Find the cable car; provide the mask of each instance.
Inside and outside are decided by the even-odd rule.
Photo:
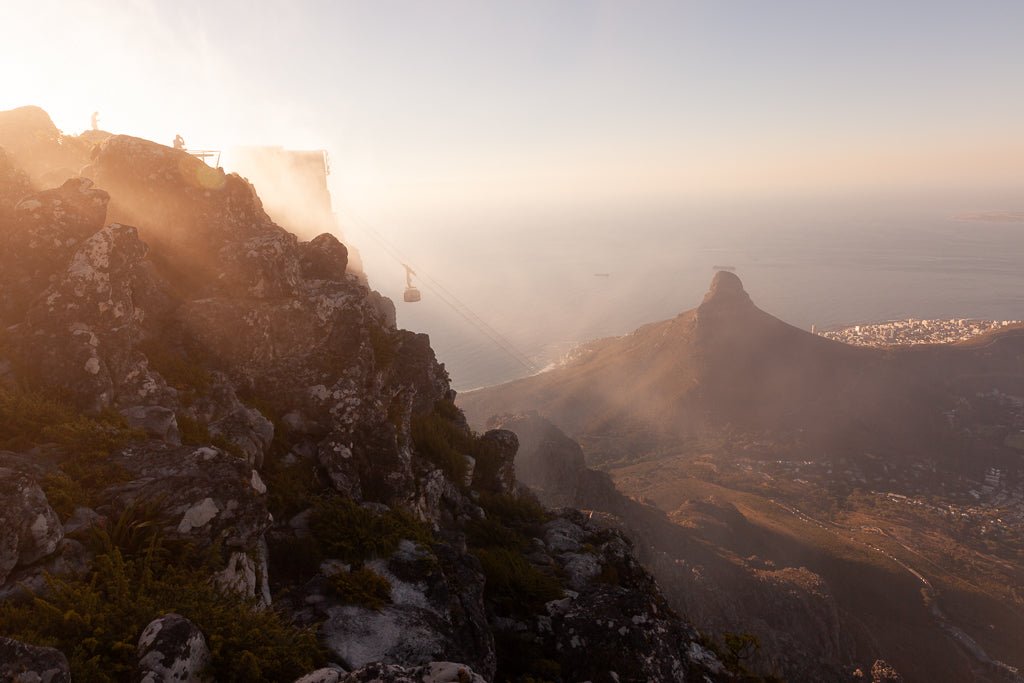
[[[421,301],[421,294],[418,288],[413,286],[411,278],[415,273],[408,265],[402,264],[406,271],[406,275],[407,283],[404,291],[403,300],[408,303],[413,303]]]

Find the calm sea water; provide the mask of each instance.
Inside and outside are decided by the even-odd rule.
[[[915,212],[873,208],[844,211],[841,220],[817,210],[790,211],[776,206],[770,212],[747,208],[580,217],[522,216],[471,221],[454,218],[428,225],[379,228],[419,269],[423,300],[417,304],[402,304],[403,270],[365,235],[353,229],[351,237],[362,250],[373,286],[396,301],[400,326],[430,334],[435,351],[448,368],[456,389],[462,390],[507,381],[530,372],[468,318],[479,317],[538,367],[555,362],[576,342],[626,333],[645,323],[669,318],[700,303],[716,266],[733,266],[757,306],[803,329],[906,317],[1024,319],[1024,224],[952,220],[952,207]],[[444,303],[445,296],[467,306],[461,313]]]

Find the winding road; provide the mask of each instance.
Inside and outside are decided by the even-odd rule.
[[[916,555],[921,555],[877,527],[848,528],[829,522],[824,522],[813,517],[798,509],[773,499],[768,499],[771,503],[808,524],[812,524],[828,532],[854,542],[882,555],[912,575],[920,583],[923,602],[940,627],[977,661],[989,671],[999,674],[1006,680],[1016,683],[1024,683],[1024,679],[1018,669],[988,655],[982,647],[964,631],[949,620],[941,610],[938,603],[938,593],[926,576],[916,569],[883,548],[858,538],[852,534],[866,531],[880,534],[899,544],[903,548]]]

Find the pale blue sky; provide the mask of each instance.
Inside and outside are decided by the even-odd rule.
[[[712,263],[738,263],[758,301],[793,319],[825,320],[795,305],[820,292],[836,315],[882,315],[856,288],[834,291],[799,274],[816,273],[818,256],[782,257],[787,267],[757,270],[759,254],[733,250],[734,245],[784,243],[796,226],[806,233],[882,234],[944,225],[950,215],[975,210],[1024,211],[1024,3],[1020,0],[710,0],[695,2],[535,0],[413,1],[1,0],[5,39],[0,42],[0,110],[31,103],[43,106],[66,132],[80,132],[98,109],[103,128],[169,143],[178,132],[194,147],[265,144],[328,149],[333,163],[331,186],[346,238],[362,250],[373,285],[399,302],[399,323],[430,334],[461,386],[507,377],[493,372],[503,357],[428,291],[419,305],[400,304],[405,271],[376,244],[365,223],[376,226],[423,274],[438,278],[530,353],[549,360],[550,348],[596,334],[624,333],[640,322],[673,314],[699,301]],[[980,273],[1001,248],[982,239],[974,248]],[[915,270],[909,278],[925,291],[941,291],[950,282],[922,279]],[[885,270],[870,276],[889,299]],[[965,302],[956,315],[990,314]]]
[[[84,0],[69,10],[66,2],[8,0],[17,30],[0,48],[6,73],[0,107],[36,102],[50,110],[59,126],[72,131],[86,126],[89,113],[98,108],[104,128],[167,140],[180,131],[190,143],[221,147],[240,142],[328,148],[334,160],[336,193],[351,202],[421,210],[461,199],[466,205],[497,209],[511,202],[578,205],[590,202],[664,202],[691,198],[825,193],[868,188],[1006,187],[1020,181],[1024,152],[1024,3],[1013,0],[973,2],[908,1],[584,2],[573,1],[475,2],[466,1],[260,2]]]

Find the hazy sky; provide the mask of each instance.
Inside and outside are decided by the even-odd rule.
[[[220,2],[215,0],[3,0],[4,38],[0,43],[0,108],[39,103],[66,132],[85,129],[92,111],[99,110],[101,127],[167,141],[180,132],[191,146],[225,147],[240,142],[329,149],[333,162],[333,187],[340,202],[403,211],[453,204],[500,210],[514,205],[640,204],[717,197],[812,195],[853,191],[1020,186],[1024,168],[1024,1],[733,1],[729,2],[423,1]]]

